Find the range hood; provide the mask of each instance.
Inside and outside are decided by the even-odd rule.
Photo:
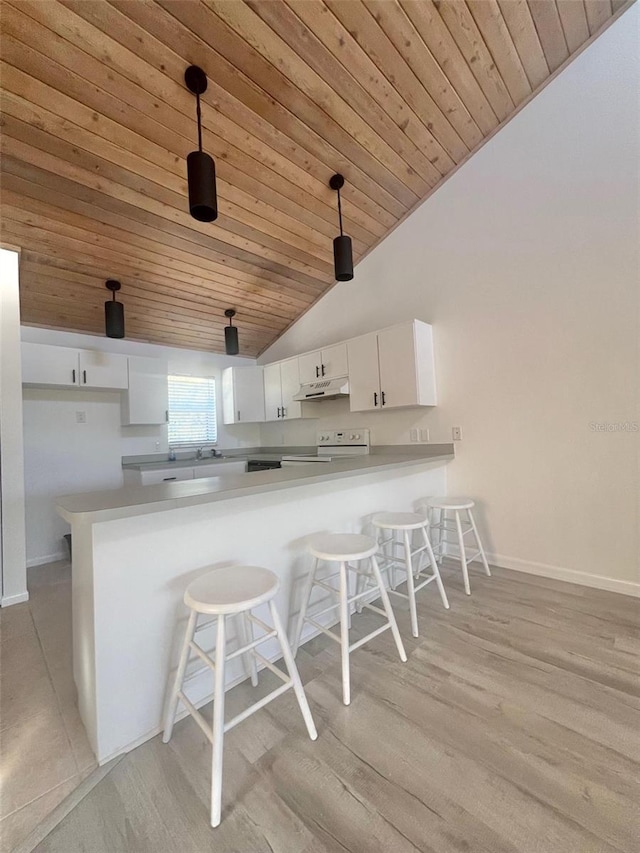
[[[349,396],[349,388],[348,377],[341,377],[339,378],[318,380],[310,383],[304,384],[293,398],[294,401],[309,401]]]

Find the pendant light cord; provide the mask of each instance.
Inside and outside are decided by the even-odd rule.
[[[199,151],[202,152],[202,139],[201,118],[201,114],[200,95],[196,93],[197,105],[197,115],[198,137],[198,143]]]
[[[339,189],[337,190],[338,204],[339,220],[340,232],[340,236],[343,236],[342,213],[341,206],[341,202],[340,191]]]

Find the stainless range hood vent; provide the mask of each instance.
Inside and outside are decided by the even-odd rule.
[[[331,379],[323,379],[302,385],[297,394],[293,397],[294,401],[310,401],[326,399],[333,399],[341,397],[345,397],[349,395],[349,388],[348,377],[342,377]]]

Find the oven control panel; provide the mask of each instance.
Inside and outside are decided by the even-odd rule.
[[[370,439],[370,429],[352,428],[344,430],[331,430],[321,431],[317,433],[317,447],[362,447],[369,449]]]

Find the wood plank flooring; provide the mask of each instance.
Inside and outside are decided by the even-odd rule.
[[[218,853],[409,853],[637,853],[640,830],[638,651],[638,600],[496,568],[491,579],[473,569],[471,598],[464,595],[458,569],[451,563],[442,572],[452,605],[449,612],[442,610],[436,591],[428,588],[419,595],[420,639],[410,638],[408,611],[396,607],[409,658],[405,665],[397,659],[391,637],[386,633],[352,655],[352,705],[342,706],[338,651],[323,637],[303,646],[297,658],[319,733],[318,742],[309,741],[292,694],[287,694],[226,735],[222,823],[216,831],[209,827],[210,747],[191,718],[178,723],[168,746],[156,738],[127,755],[37,847],[38,853],[157,853],[214,851]],[[245,706],[256,694],[243,684],[228,694],[228,715]],[[353,636],[370,629],[378,617],[363,614],[354,618]],[[259,693],[273,688],[272,675],[261,675]]]

